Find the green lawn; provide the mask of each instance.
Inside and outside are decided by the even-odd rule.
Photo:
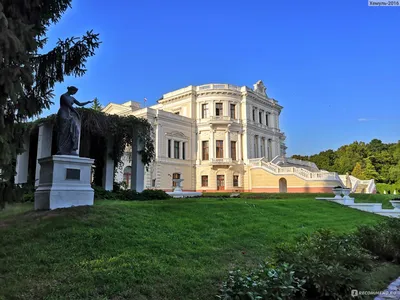
[[[351,209],[337,204],[314,200],[315,195],[297,195],[297,198],[280,200],[212,199],[201,198],[143,202],[97,201],[94,207],[84,207],[58,210],[49,212],[31,212],[32,204],[17,205],[0,212],[0,299],[121,299],[212,299],[217,292],[219,283],[233,266],[252,266],[266,257],[277,243],[291,241],[303,233],[310,233],[319,228],[330,228],[341,233],[353,231],[357,225],[374,223],[384,217]],[[391,266],[390,273],[386,267],[378,271],[390,278],[400,273],[400,268]]]

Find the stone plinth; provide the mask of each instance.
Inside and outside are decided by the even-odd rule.
[[[40,178],[39,185],[35,193],[35,210],[65,208],[74,206],[93,205],[94,199],[94,192],[90,185],[91,173],[91,167],[94,161],[93,159],[67,155],[56,155],[39,159],[40,169]]]

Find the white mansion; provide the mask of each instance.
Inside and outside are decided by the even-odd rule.
[[[131,115],[146,118],[154,126],[156,157],[149,171],[145,172],[144,187],[168,190],[172,188],[172,178],[184,178],[183,186],[184,190],[243,190],[247,186],[245,180],[246,170],[245,166],[249,159],[254,158],[264,157],[268,160],[285,154],[284,134],[279,130],[279,117],[282,107],[273,99],[267,96],[265,87],[262,81],[258,81],[252,89],[246,86],[240,87],[228,84],[210,84],[199,86],[189,86],[163,95],[156,105],[140,109],[139,104],[132,101],[122,104],[109,103],[103,111],[110,114]],[[130,156],[127,154],[125,163],[129,170]],[[120,173],[116,180],[125,180],[129,183]],[[129,171],[125,173],[129,177]]]
[[[285,158],[285,134],[279,130],[279,118],[282,108],[275,99],[269,98],[262,80],[258,81],[253,88],[236,86],[228,84],[209,84],[198,86],[189,86],[163,95],[156,105],[140,109],[139,103],[132,101],[121,104],[109,103],[103,110],[107,114],[130,115],[145,118],[154,126],[155,158],[148,171],[143,171],[142,167],[135,170],[136,182],[140,182],[135,188],[139,190],[150,188],[170,191],[173,187],[173,178],[183,178],[183,191],[224,191],[283,192],[331,192],[332,187],[344,184],[338,174],[321,170],[313,163]],[[130,184],[132,156],[129,148],[124,157],[124,170],[116,174],[116,182],[125,181],[129,188]],[[371,185],[364,188],[372,190]]]

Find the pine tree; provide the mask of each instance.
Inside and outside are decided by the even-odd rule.
[[[47,41],[46,34],[50,25],[58,22],[63,14],[71,5],[72,0],[32,0],[28,1],[2,0],[0,4],[0,207],[10,196],[10,187],[15,170],[12,163],[18,153],[22,151],[22,136],[26,128],[20,125],[29,118],[39,115],[44,109],[48,109],[52,103],[52,90],[57,82],[64,82],[64,76],[82,76],[86,71],[85,64],[88,58],[94,55],[94,51],[100,44],[98,35],[89,30],[82,38],[71,37],[63,41],[59,40],[54,49],[44,54],[38,54]]]
[[[91,109],[98,111],[101,111],[103,108],[102,104],[100,102],[97,97],[94,100],[93,105],[92,103]]]
[[[358,162],[357,162],[354,167],[351,173],[351,175],[359,179],[364,180],[365,178],[364,170],[362,168],[361,164]]]

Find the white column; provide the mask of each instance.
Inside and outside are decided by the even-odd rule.
[[[39,186],[40,170],[41,166],[38,162],[38,159],[51,156],[52,140],[52,134],[53,128],[51,125],[47,124],[41,124],[39,127],[38,141],[37,158],[36,162],[35,181],[35,187]]]
[[[225,144],[226,144],[225,148],[225,152],[224,154],[225,158],[231,158],[231,154],[230,137],[230,132],[228,128],[225,132]]]
[[[273,137],[272,142],[272,157],[271,159],[279,155],[278,146],[279,148],[279,146],[276,140],[276,137]]]
[[[27,134],[24,137],[24,142],[23,144],[24,152],[18,155],[17,154],[16,163],[16,174],[14,179],[14,183],[16,184],[20,184],[27,183],[28,179],[29,154],[30,146],[30,136],[31,135]]]
[[[262,139],[259,135],[258,137],[258,144],[259,150],[258,148],[259,152],[258,153],[258,157],[262,157],[262,150],[261,152],[262,148],[262,144],[261,146],[262,142]]]
[[[138,147],[138,140],[136,132],[134,132],[132,140],[132,144],[131,148],[132,154],[131,156],[132,158],[130,163],[131,167],[131,178],[130,189],[133,190],[137,190],[137,173],[138,163],[137,159]]]
[[[214,157],[215,150],[214,147],[215,149],[214,136],[214,130],[212,127],[210,131],[210,135],[209,152],[209,158],[210,160],[214,159],[215,155]]]
[[[271,143],[269,139],[267,139],[267,145],[268,161],[271,161],[273,157],[272,156],[272,140]]]
[[[170,152],[171,150],[171,158],[175,158],[174,147],[174,141],[175,143],[174,139],[171,139]]]
[[[158,124],[158,120],[156,116],[156,120],[155,128],[156,126],[155,133],[155,159],[158,159],[160,156],[160,148],[159,150],[160,142],[159,140],[160,136],[160,125]]]
[[[104,160],[103,177],[103,188],[108,191],[112,191],[113,190],[114,172],[114,161],[111,156],[110,154],[112,153],[113,142],[111,139],[107,141],[107,146]]]
[[[144,164],[142,161],[142,155],[138,153],[141,149],[142,150],[144,145],[143,144],[141,141],[138,141],[137,152],[136,156],[132,158],[134,159],[136,157],[137,162],[136,167],[136,191],[138,192],[142,192],[144,189],[144,173],[145,175],[144,168]]]
[[[268,161],[268,138],[264,138],[264,147],[265,157]]]
[[[201,133],[202,132],[198,132],[197,137],[197,163],[200,163],[202,152],[201,154],[202,150],[202,146],[201,143],[202,143],[200,139]]]
[[[238,155],[237,159],[240,161],[242,158],[242,133],[241,135],[240,131],[238,131],[238,143],[237,148],[238,146],[237,151],[238,149],[237,153]]]
[[[249,159],[248,146],[249,135],[248,135],[247,131],[243,131],[242,136],[242,148],[243,154],[242,158],[244,161],[248,159]]]
[[[181,140],[179,143],[179,159],[183,159],[183,143]]]

